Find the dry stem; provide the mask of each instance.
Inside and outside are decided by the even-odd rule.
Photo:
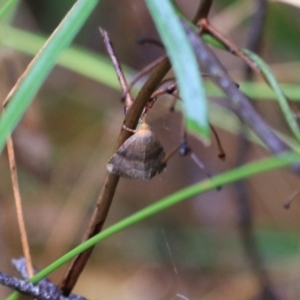
[[[15,158],[14,150],[13,141],[11,137],[9,137],[7,143],[7,149],[9,161],[10,171],[15,202],[16,208],[17,217],[18,225],[20,233],[23,252],[26,260],[26,264],[29,276],[31,278],[34,274],[30,253],[29,245],[27,235],[24,219],[22,207],[22,201],[18,182],[17,169]]]

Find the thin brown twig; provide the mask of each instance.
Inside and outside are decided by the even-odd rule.
[[[254,72],[259,73],[260,73],[260,70],[254,62],[249,58],[232,42],[228,39],[219,31],[211,25],[207,19],[202,19],[198,22],[201,27],[201,32],[208,32],[218,40],[220,41],[227,47],[229,51],[242,59]]]
[[[123,96],[122,99],[125,97],[126,93],[130,91],[137,82],[144,76],[151,71],[159,64],[164,60],[165,60],[167,56],[165,55],[163,55],[149,64],[145,67],[139,72],[137,73],[128,86],[128,90],[125,91]]]
[[[224,44],[230,52],[239,57],[245,62],[246,66],[246,75],[249,79],[253,77],[253,70],[257,74],[261,75],[261,76],[266,82],[270,87],[270,84],[265,76],[261,71],[259,67],[247,56],[232,42],[228,39],[219,31],[210,24],[205,17],[198,22],[202,28],[200,32],[202,33],[206,31],[208,32],[218,40]],[[261,27],[262,29],[262,21],[263,23],[266,15],[260,15],[255,19],[256,25],[251,27],[253,28],[250,32],[251,37],[256,35],[260,35],[254,42],[258,44],[252,44],[251,42],[247,45],[247,49],[253,51],[253,47],[257,47],[257,49],[260,45],[262,32]],[[300,111],[296,104],[292,101],[285,95],[291,110],[294,112],[295,116],[299,119]],[[264,10],[258,11],[258,14],[265,14],[266,9],[262,9]],[[262,0],[260,5],[268,6]]]
[[[165,94],[174,95],[174,97],[179,98],[180,98],[178,94],[174,92],[177,88],[177,83],[174,83],[168,86],[168,87],[156,90],[151,96],[151,98],[156,98],[162,95],[167,95]]]
[[[118,78],[122,89],[122,91],[125,95],[125,102],[126,112],[129,110],[133,103],[133,101],[124,73],[122,69],[122,67],[117,58],[113,48],[112,42],[111,42],[107,33],[104,29],[100,28],[99,29],[99,30],[101,34],[108,53],[113,63]]]
[[[15,157],[13,138],[10,135],[7,140],[7,149],[9,165],[11,178],[12,182],[12,186],[14,197],[16,209],[17,220],[20,234],[22,249],[26,262],[27,271],[30,277],[34,276],[34,271],[31,258],[29,245],[25,223],[24,218],[22,206],[22,200],[19,186],[17,168]],[[10,99],[12,93],[18,88],[22,78],[26,72],[27,68],[20,78],[19,77],[12,90],[8,94],[2,105],[2,109],[4,112],[5,107],[8,103]],[[15,81],[18,72],[13,72],[13,77],[12,75],[11,81]]]
[[[258,66],[247,56],[232,42],[228,39],[219,31],[214,27],[209,22],[206,18],[201,18],[198,23],[201,27],[200,33],[207,31],[218,40],[224,44],[230,52],[239,57],[244,61],[246,66],[245,70],[247,79],[252,79],[254,72],[258,74],[270,85],[267,79]],[[255,3],[255,19],[252,23],[256,25],[250,27],[249,40],[247,47],[248,50],[254,51],[255,48],[259,48],[261,43],[263,23],[265,21],[267,8],[267,1],[262,0]],[[295,116],[299,119],[300,111],[296,104],[292,101],[285,95],[291,110],[294,112]],[[263,7],[263,9],[259,8]]]
[[[169,110],[170,112],[174,112],[177,101],[180,97],[178,93],[176,92],[177,88],[177,85],[175,81],[174,83],[162,89],[158,89],[151,95],[151,99],[156,99],[158,96],[166,94],[172,95],[173,97]],[[169,81],[173,81],[176,79],[172,78],[167,78],[162,81],[160,85],[161,86],[167,82]]]
[[[164,158],[162,162],[163,165],[166,165],[169,160],[176,154],[180,147],[180,145],[178,146],[176,146],[168,153],[167,154]]]
[[[143,110],[152,94],[157,88],[169,70],[171,66],[168,58],[166,57],[156,67],[143,86],[138,94],[136,99],[127,114],[123,123],[116,145],[116,150],[133,134],[123,128],[124,125],[129,128],[136,128],[138,122]],[[95,209],[92,216],[88,227],[83,237],[83,242],[101,231],[105,221],[117,187],[120,177],[113,174],[107,173],[103,186],[98,198]],[[69,295],[77,281],[94,248],[90,248],[73,259],[60,285],[62,291],[64,295]],[[202,1],[197,12],[195,20],[199,20],[199,16],[207,16],[209,9],[206,4],[203,7],[203,3],[211,3],[211,0],[205,0],[207,1]]]
[[[151,98],[155,98],[162,95],[169,94],[173,96],[174,96],[174,101],[171,106],[170,111],[174,111],[174,107],[175,105],[177,100],[181,98],[180,97],[175,91],[177,87],[177,83],[176,82],[163,89],[156,90],[152,95]],[[211,129],[216,140],[218,149],[219,151],[218,157],[222,160],[225,160],[226,156],[226,154],[222,146],[222,144],[217,132],[211,123],[209,123]]]
[[[22,205],[22,201],[19,186],[17,172],[17,168],[15,158],[14,150],[13,141],[10,136],[7,141],[7,150],[9,161],[10,171],[11,177],[14,196],[15,201],[17,218],[23,252],[26,262],[29,277],[32,277],[34,274],[31,258],[30,251],[27,234],[25,224],[23,213]]]
[[[204,18],[204,19],[208,17],[209,11],[210,11],[213,0],[201,0],[198,9],[194,18],[193,19],[193,23],[195,23],[199,20]]]
[[[218,149],[219,151],[218,157],[222,160],[224,161],[226,157],[226,154],[222,146],[222,144],[217,132],[213,125],[210,122],[209,124],[211,129],[216,140]]]
[[[213,52],[190,26],[183,19],[182,24],[193,47],[200,64],[205,68],[215,82],[223,91],[227,96],[233,110],[243,122],[249,126],[274,154],[281,154],[287,151],[291,151],[291,148],[276,135],[271,128],[267,125],[263,119],[256,111],[251,104],[248,99],[236,86],[234,82],[228,74],[223,66]],[[292,166],[296,173],[300,174],[300,163],[297,163]]]

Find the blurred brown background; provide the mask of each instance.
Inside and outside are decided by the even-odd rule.
[[[106,172],[106,162],[113,153],[123,117],[123,108],[119,101],[121,93],[57,66],[47,80],[15,133],[20,186],[23,199],[24,211],[34,265],[41,269],[78,244],[87,225]],[[242,246],[238,225],[238,213],[235,187],[225,186],[220,192],[212,191],[184,202],[107,239],[97,246],[74,291],[91,299],[180,299],[180,294],[189,299],[257,299],[261,292],[260,283]],[[299,221],[300,205],[297,199],[289,211],[282,207],[291,194],[299,188],[299,180],[287,170],[276,170],[246,180],[246,190],[253,212],[255,234],[265,266],[271,279],[271,287],[281,299],[299,299]],[[98,53],[106,54],[98,29],[99,25],[108,31],[120,61],[138,71],[164,52],[154,46],[137,46],[136,39],[143,37],[157,38],[152,21],[142,0],[102,0],[74,43]],[[206,178],[191,158],[175,155],[164,172],[148,182],[121,180],[107,220],[106,227],[171,193]],[[271,1],[269,7],[263,43],[262,55],[270,65],[281,82],[299,83],[300,47],[299,8]],[[11,259],[22,255],[6,152],[0,158],[1,177],[0,184],[0,271],[16,275],[10,264]],[[15,26],[38,33],[51,34],[74,1],[68,0],[28,0],[20,3],[13,21]],[[240,46],[245,46],[252,1],[220,1],[215,1],[210,16],[212,23]],[[162,97],[157,103],[147,119],[168,153],[180,141],[181,117],[180,112],[168,113],[171,97]],[[239,137],[217,128],[227,155],[225,163],[218,159],[215,141],[207,148],[194,138],[188,139],[196,154],[214,175],[232,169],[235,165],[238,153]],[[1,54],[1,95],[3,99],[32,58],[7,50]],[[278,129],[288,132],[279,110],[274,102],[261,101],[256,105],[268,122]],[[219,57],[237,81],[243,79],[242,62],[230,55],[217,50]],[[250,145],[247,161],[259,159],[267,155],[266,151],[257,146]],[[199,1],[177,1],[187,15],[192,17]],[[65,270],[66,265],[50,276],[55,282],[59,282]],[[9,292],[8,288],[0,287],[0,298],[4,299]]]

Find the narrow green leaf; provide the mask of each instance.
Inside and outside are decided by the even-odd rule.
[[[241,84],[240,82],[240,87],[249,97],[258,99],[258,100],[262,99],[263,100],[273,100],[275,96],[275,92],[267,85],[265,83],[251,82],[242,82]],[[300,86],[297,84],[280,84],[280,87],[283,92],[288,96],[288,98],[294,102],[300,102]]]
[[[108,86],[113,89],[120,90],[120,87],[115,70],[112,66],[110,59],[106,56],[94,53],[85,49],[73,46],[65,50],[59,57],[57,61],[57,64],[69,70],[90,78]],[[35,55],[37,52],[47,40],[45,37],[20,29],[8,26],[4,30],[0,31],[0,42],[2,45],[29,55]],[[126,77],[131,76],[135,72],[127,66],[122,66]],[[102,40],[99,34],[99,42]]]
[[[201,136],[204,142],[207,142],[209,138],[209,132],[206,97],[199,67],[196,57],[193,50],[181,25],[181,23],[170,0],[166,0],[162,1],[158,0],[145,0],[161,38],[164,44],[172,64],[178,83],[180,94],[184,102],[184,108],[187,130],[193,133],[200,133]]]
[[[265,78],[271,87],[274,91],[277,97],[278,102],[285,118],[287,123],[289,126],[293,134],[299,143],[300,143],[300,130],[295,117],[289,106],[288,101],[285,96],[279,85],[276,78],[272,72],[269,67],[264,61],[264,60],[254,53],[249,50],[245,49],[241,50],[251,59],[255,62],[262,72]]]
[[[7,0],[4,5],[0,8],[0,19],[2,22],[3,17],[7,15],[13,11],[14,7],[15,7],[18,1],[19,0]]]
[[[90,78],[108,86],[114,89],[120,90],[119,82],[118,82],[115,71],[111,64],[111,62],[106,56],[73,46],[65,50],[58,60],[57,64],[79,74]],[[29,55],[35,55],[46,41],[45,37],[20,29],[8,26],[3,29],[0,28],[0,42],[2,45]],[[263,83],[257,82],[239,82],[241,90],[248,96],[253,99],[266,100],[273,100],[275,93],[270,87]],[[293,101],[300,101],[300,89],[299,85],[293,84],[281,84],[280,86],[282,91]],[[223,97],[224,93],[213,83],[205,79],[204,84],[206,93],[208,97]],[[127,66],[123,65],[126,77],[134,75],[134,71]]]
[[[243,166],[214,177],[192,185],[164,198],[115,224],[81,244],[64,255],[30,279],[31,282],[36,283],[47,276],[62,265],[89,248],[101,241],[118,232],[168,208],[178,203],[188,199],[194,196],[216,188],[263,172],[269,171],[291,164],[296,163],[300,161],[300,153],[294,152],[289,152],[281,155],[271,157],[252,163]],[[13,293],[7,300],[14,300],[17,293]]]
[[[64,67],[81,75],[86,76],[110,87],[111,88],[119,90],[119,83],[116,76],[115,71],[111,64],[111,61],[105,56],[83,49],[74,46],[65,50],[59,58],[57,62],[60,66]],[[34,55],[42,46],[46,41],[45,37],[17,28],[6,26],[5,31],[8,36],[3,36],[3,30],[0,29],[0,43],[5,46],[29,55]],[[210,119],[213,124],[233,134],[239,134],[239,126],[236,120],[236,116],[228,110],[215,105],[211,102]],[[275,93],[267,84],[256,82],[240,82],[240,89],[247,95],[253,99],[266,100],[271,100],[275,97]],[[300,101],[300,89],[298,85],[288,84],[282,84],[280,87],[288,97],[294,101]],[[206,91],[208,96],[215,97],[223,97],[224,93],[210,81],[204,81]],[[283,134],[277,133],[282,139],[294,149],[297,148],[296,141],[290,139]],[[135,72],[128,67],[123,65],[126,77],[130,76]],[[251,142],[257,142],[257,139],[251,135]]]
[[[211,35],[206,33],[202,34],[204,35],[201,35],[202,39],[207,43],[210,44],[210,45],[223,50],[227,50],[226,46],[221,42]]]
[[[17,89],[13,92],[12,97],[0,119],[0,152],[2,151],[7,138],[12,132],[18,123],[39,89],[54,66],[58,57],[62,52],[71,42],[99,1],[100,0],[78,0],[48,40],[47,42],[33,60],[29,66],[26,74],[19,83]]]

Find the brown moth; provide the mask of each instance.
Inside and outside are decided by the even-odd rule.
[[[114,174],[131,179],[137,179],[148,180],[163,171],[165,166],[163,162],[165,155],[165,153],[161,144],[158,139],[152,131],[147,123],[144,120],[140,127],[135,134],[128,138],[107,163],[107,168],[108,172]]]

